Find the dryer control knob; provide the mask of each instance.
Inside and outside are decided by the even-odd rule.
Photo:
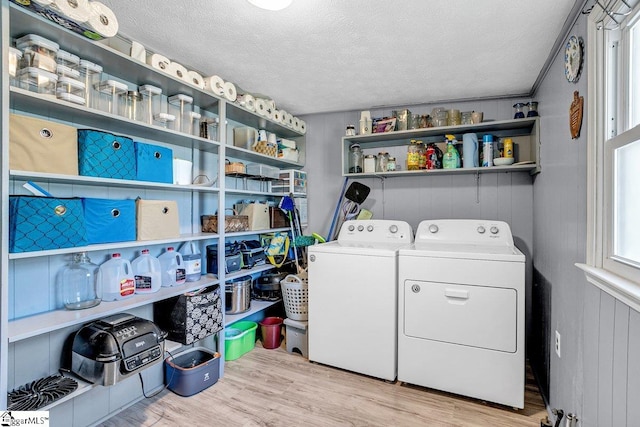
[[[354,231],[355,228],[354,225],[349,225],[348,227],[348,231]]]
[[[428,229],[429,229],[429,233],[430,232],[433,234],[437,233],[439,230],[438,226],[434,224],[431,224]]]
[[[398,229],[398,226],[394,224],[389,227],[389,231],[392,233],[397,233]]]
[[[478,226],[477,231],[478,233],[483,234],[487,231],[486,230],[484,226]]]
[[[316,256],[312,254],[312,255],[309,256],[310,261],[313,262],[316,260]]]
[[[368,225],[367,227],[367,231],[370,232],[372,232],[374,229],[373,225]]]
[[[490,229],[490,232],[493,234],[497,234],[499,231],[498,227],[494,226],[493,225]]]
[[[359,225],[358,227],[358,231],[362,232],[364,230],[364,226],[363,225]]]

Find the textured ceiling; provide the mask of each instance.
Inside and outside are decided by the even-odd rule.
[[[215,74],[249,92],[265,95],[275,100],[278,106],[296,115],[332,111],[355,110],[387,105],[407,105],[439,101],[529,94],[544,66],[574,4],[575,0],[399,0],[294,0],[291,6],[279,12],[261,10],[242,0],[191,0],[178,2],[173,0],[101,0],[116,13],[120,27],[119,34],[207,76]]]

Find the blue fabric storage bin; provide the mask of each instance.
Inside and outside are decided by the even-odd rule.
[[[136,162],[136,179],[140,181],[146,181],[173,184],[173,149],[135,141]]]
[[[86,233],[88,244],[97,244],[130,241],[136,240],[136,207],[135,200],[117,200],[93,198],[85,198],[83,201],[86,229]]]
[[[135,149],[133,140],[127,137],[90,129],[78,129],[78,151],[79,175],[86,176],[132,180],[136,179]]]
[[[85,221],[81,198],[58,198],[31,196],[9,196],[9,252],[14,253],[57,249],[83,246],[87,245]]]

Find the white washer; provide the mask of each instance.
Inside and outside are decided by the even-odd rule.
[[[509,226],[506,222],[479,220],[427,220],[420,223],[416,233],[415,243],[408,248],[399,250],[399,282],[398,380],[409,383],[520,408],[524,407],[525,354],[524,325],[525,295],[525,256],[515,247]]]
[[[308,296],[309,315],[308,320],[308,350],[309,360],[391,381],[395,381],[397,374],[397,251],[413,242],[413,233],[409,224],[403,221],[383,220],[353,220],[343,223],[337,240],[309,247],[308,277],[309,281]]]

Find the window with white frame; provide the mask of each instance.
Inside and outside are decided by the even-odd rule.
[[[587,46],[589,87],[590,94],[588,168],[589,183],[588,210],[588,265],[599,271],[595,280],[587,274],[591,281],[607,281],[607,288],[620,288],[625,296],[632,299],[636,307],[640,307],[640,1],[613,0],[607,3],[607,10],[597,1],[591,13],[588,28],[589,38]]]

